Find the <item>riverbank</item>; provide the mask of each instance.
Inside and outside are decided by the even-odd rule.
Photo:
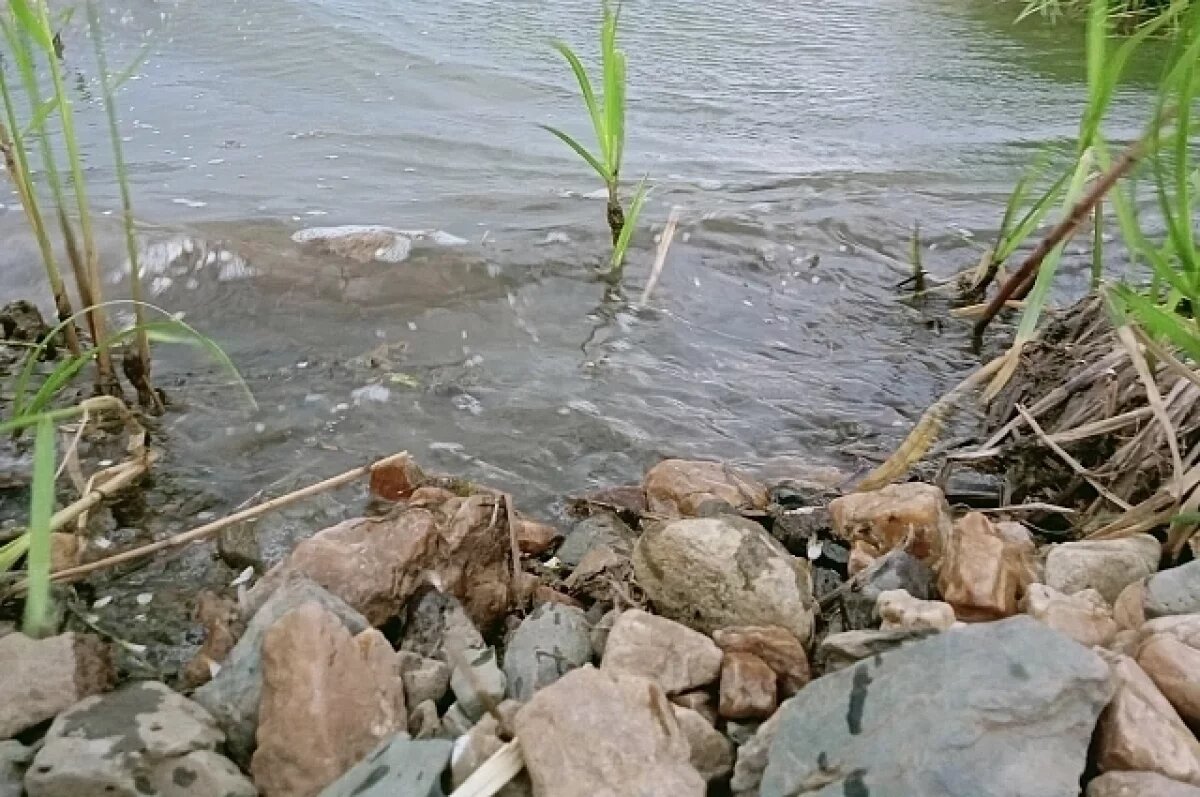
[[[847,474],[809,468],[767,483],[718,463],[667,459],[650,470],[641,483],[576,498],[570,526],[557,527],[522,516],[505,493],[424,472],[404,454],[373,469],[363,516],[317,532],[264,574],[251,566],[223,593],[194,596],[205,640],[180,679],[167,685],[117,677],[115,645],[72,620],[64,634],[35,642],[10,629],[0,638],[2,793],[35,797],[84,794],[165,795],[533,794],[538,797],[608,794],[892,794],[1067,795],[1087,784],[1088,797],[1200,793],[1200,747],[1187,725],[1197,720],[1200,563],[1168,563],[1151,534],[1104,541],[1052,542],[1020,522],[1020,510],[980,512],[950,504],[937,486],[909,482],[868,493],[838,494]]]

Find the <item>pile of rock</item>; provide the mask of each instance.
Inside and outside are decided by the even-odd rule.
[[[1023,526],[972,513],[956,518],[938,488],[914,483],[856,495],[796,507],[796,489],[772,491],[723,465],[671,460],[653,468],[640,488],[611,491],[578,503],[588,511],[565,535],[514,513],[504,497],[485,490],[451,490],[407,464],[375,487],[395,505],[384,517],[349,521],[308,538],[234,605],[207,599],[210,639],[187,676],[202,683],[188,698],[154,681],[115,686],[108,650],[94,637],[71,633],[36,642],[14,632],[0,637],[0,739],[0,785],[0,797],[84,795],[441,796],[461,787],[486,763],[519,749],[524,771],[485,793],[550,797],[734,795],[977,796],[1200,797],[1200,745],[1190,729],[1200,722],[1200,561],[1160,571],[1160,544],[1152,536],[1040,546]]]

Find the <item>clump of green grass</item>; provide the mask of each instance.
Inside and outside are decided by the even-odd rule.
[[[603,0],[600,45],[602,94],[598,97],[585,67],[573,49],[564,42],[556,41],[552,44],[568,63],[575,77],[596,138],[596,152],[591,151],[561,129],[546,125],[542,126],[566,144],[601,177],[607,192],[606,217],[613,243],[613,251],[608,274],[619,281],[632,230],[645,200],[646,184],[642,181],[627,209],[620,198],[620,181],[626,134],[626,95],[627,63],[625,53],[616,45],[621,6],[618,1],[615,9],[608,0]]]
[[[1107,0],[1105,12],[1110,18],[1126,27],[1135,26],[1153,18],[1167,11],[1171,4],[1171,0]],[[1027,0],[1024,8],[1018,17],[1018,21],[1034,16],[1040,16],[1055,21],[1066,18],[1083,18],[1089,15],[1092,5],[1090,0]]]

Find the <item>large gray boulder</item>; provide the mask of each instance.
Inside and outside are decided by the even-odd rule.
[[[779,724],[761,786],[761,797],[914,797],[1064,797],[1077,794],[1093,729],[1113,690],[1107,664],[1093,652],[1031,618],[1022,616],[947,632],[862,662],[813,682],[781,707]]]
[[[506,676],[509,696],[522,701],[528,701],[536,691],[555,682],[564,674],[589,662],[592,656],[589,624],[582,610],[559,604],[542,604],[522,621],[510,639],[505,652],[503,669]]]
[[[1154,574],[1147,580],[1145,591],[1145,615],[1147,619],[1167,616],[1200,613],[1200,560],[1195,560],[1176,567],[1170,568]]]
[[[319,797],[443,797],[440,781],[450,759],[452,743],[445,740],[431,740],[413,741],[400,734],[384,741],[362,761],[320,792]]]

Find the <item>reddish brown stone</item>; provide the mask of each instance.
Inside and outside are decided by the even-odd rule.
[[[369,481],[369,489],[373,496],[388,501],[397,501],[409,497],[425,480],[424,474],[409,458],[405,457],[397,461],[371,470]]]
[[[562,534],[553,526],[523,518],[519,518],[516,525],[516,538],[520,552],[525,555],[536,556],[546,552],[562,539]]]
[[[718,713],[723,718],[733,720],[764,719],[772,715],[777,707],[776,674],[763,660],[752,654],[744,652],[732,652],[725,655],[721,671],[719,708]]]
[[[809,682],[811,674],[808,658],[803,645],[790,631],[778,626],[744,626],[717,630],[712,634],[717,645],[727,653],[742,652],[753,654],[767,664],[777,676],[779,695],[783,698],[790,697]]]
[[[835,534],[848,541],[862,539],[874,546],[881,554],[900,546],[919,559],[936,560],[942,548],[944,537],[949,533],[951,524],[950,508],[941,490],[935,486],[917,483],[889,485],[877,491],[850,494],[833,500],[829,507]]]
[[[1016,614],[1021,572],[1013,558],[1018,553],[994,528],[988,519],[980,513],[971,513],[954,524],[939,571],[939,588],[944,600],[952,606],[958,619],[970,622],[1000,619]]]
[[[765,487],[723,463],[716,462],[670,459],[659,463],[648,472],[643,483],[650,513],[667,517],[692,517],[701,515],[705,504],[722,504],[737,510],[753,509],[758,510],[765,509],[769,501]]]

